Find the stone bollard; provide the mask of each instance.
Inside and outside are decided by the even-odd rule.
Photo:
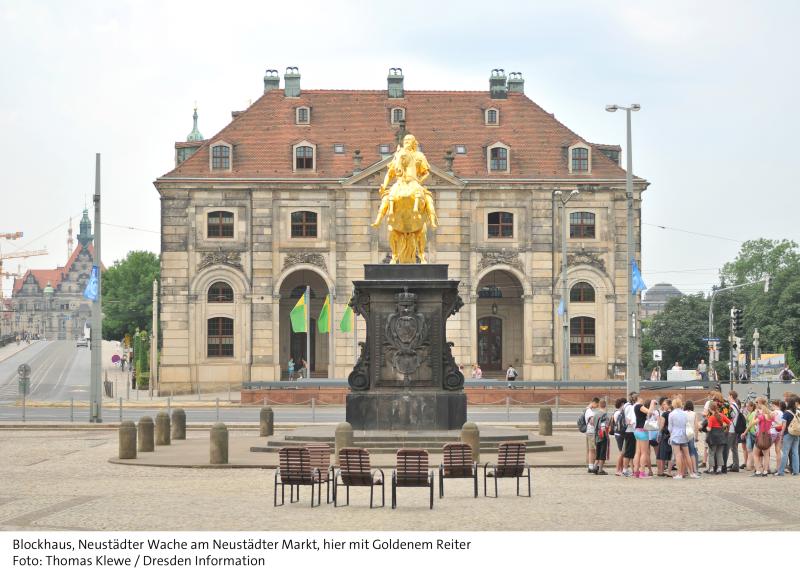
[[[354,432],[351,424],[345,422],[338,424],[335,430],[335,443],[336,463],[339,464],[339,452],[341,448],[350,447],[354,446]]]
[[[137,455],[137,432],[135,422],[127,420],[120,423],[119,430],[119,444],[118,459],[136,459]]]
[[[464,443],[469,444],[472,450],[474,460],[478,463],[480,462],[480,432],[478,426],[472,422],[466,422],[462,427],[460,435],[461,441]]]
[[[547,407],[543,407],[545,408],[540,408],[539,413],[538,422],[539,420],[539,436],[552,436],[553,432],[553,423],[552,421],[553,417],[551,408]]]
[[[138,452],[154,452],[154,424],[153,419],[149,416],[142,416],[139,421],[138,430]]]
[[[172,439],[181,440],[186,440],[186,416],[185,411],[181,408],[177,408],[172,411],[171,422],[171,435]]]
[[[228,431],[226,425],[221,422],[217,422],[212,427],[210,433],[210,464],[228,464]]]
[[[263,437],[274,436],[274,414],[272,408],[268,407],[263,407],[260,412],[260,436]]]
[[[156,415],[155,426],[155,445],[170,445],[170,419],[169,414],[165,411],[161,411]]]

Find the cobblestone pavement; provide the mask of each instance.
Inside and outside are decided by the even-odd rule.
[[[120,466],[107,462],[118,451],[115,431],[0,431],[0,453],[4,462],[0,471],[0,528],[7,530],[423,530],[620,530],[620,506],[626,511],[632,506],[653,511],[653,521],[625,526],[633,530],[663,529],[710,530],[800,530],[800,477],[752,478],[744,473],[690,480],[655,479],[643,480],[590,476],[582,468],[534,469],[534,498],[514,497],[514,480],[500,480],[500,499],[472,498],[470,481],[448,481],[446,499],[436,499],[434,511],[427,508],[428,493],[423,489],[401,489],[398,509],[368,509],[368,491],[356,488],[351,494],[351,507],[334,509],[331,504],[310,510],[307,488],[303,488],[301,503],[274,508],[272,504],[273,472],[268,470],[209,470]]]

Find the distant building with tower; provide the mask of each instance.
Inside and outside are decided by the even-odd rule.
[[[15,333],[22,337],[27,336],[51,339],[76,339],[84,336],[84,328],[91,315],[90,302],[82,296],[90,274],[94,259],[92,226],[87,210],[84,209],[77,236],[77,245],[70,252],[65,265],[52,269],[30,269],[14,281],[11,298],[6,300],[2,321],[4,334]],[[70,221],[67,246],[72,247],[72,226]]]
[[[630,280],[627,276],[625,171],[620,167],[620,146],[595,144],[572,131],[526,96],[522,74],[493,70],[486,91],[405,90],[402,69],[391,69],[384,90],[304,90],[298,68],[288,68],[282,82],[276,70],[266,71],[263,95],[245,110],[233,112],[230,124],[206,140],[199,134],[196,108],[188,140],[175,143],[175,167],[154,182],[161,199],[161,325],[163,338],[159,380],[162,393],[220,389],[250,381],[285,379],[288,359],[308,359],[313,375],[345,378],[353,367],[355,348],[354,335],[336,329],[352,292],[352,280],[363,279],[363,264],[385,262],[389,247],[386,229],[369,227],[380,205],[379,188],[396,145],[407,132],[415,135],[431,167],[425,186],[433,193],[440,227],[428,231],[428,262],[449,264],[449,278],[459,279],[464,306],[447,325],[456,361],[467,368],[479,362],[486,376],[501,376],[512,363],[523,379],[551,380],[561,373],[562,346],[569,346],[572,379],[620,378],[625,368],[627,338],[626,301]],[[561,287],[561,214],[555,190],[581,190],[563,210],[567,236],[569,341],[564,341],[559,306]],[[291,332],[289,313],[308,285],[311,289],[312,339],[307,351],[305,334]],[[635,243],[639,260],[641,198],[648,181],[634,177]],[[315,322],[328,295],[333,302],[333,334],[319,334]],[[358,335],[364,336],[363,320],[358,318]],[[602,101],[595,114],[605,114]]]
[[[642,315],[643,318],[651,317],[663,310],[669,300],[683,296],[682,292],[671,284],[667,283],[657,283],[643,294],[641,305]]]

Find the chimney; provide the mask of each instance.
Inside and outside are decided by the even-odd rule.
[[[271,69],[267,69],[265,73],[264,80],[264,94],[271,90],[278,89],[280,80],[279,75],[277,70]]]
[[[284,93],[286,97],[300,97],[300,75],[298,67],[287,67],[284,76],[284,85],[285,83]]]
[[[490,76],[490,97],[493,99],[506,99],[508,91],[506,84],[506,76],[503,69],[492,69]]]
[[[388,82],[388,98],[404,98],[404,93],[403,80],[404,76],[401,68],[390,68],[387,80]]]
[[[521,72],[510,72],[507,83],[508,92],[519,93],[524,94],[524,80]]]

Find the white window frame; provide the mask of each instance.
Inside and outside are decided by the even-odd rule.
[[[302,173],[311,172],[316,172],[317,149],[316,145],[310,142],[306,141],[302,141],[292,146],[292,152],[291,156],[292,168],[293,172],[298,172]],[[298,147],[312,147],[312,169],[298,169],[296,165],[296,152]]]
[[[484,113],[484,117],[485,125],[490,126],[499,126],[500,122],[500,110],[496,108],[487,108]],[[489,122],[489,115],[492,110],[496,113],[496,122]]]
[[[486,165],[488,173],[509,173],[510,171],[511,158],[510,151],[510,147],[503,143],[499,141],[486,147],[486,157],[487,163]],[[491,170],[491,151],[497,148],[503,148],[507,151],[506,166],[506,170]]]
[[[391,124],[395,125],[399,124],[403,121],[405,121],[406,114],[406,110],[401,107],[393,107],[390,111],[390,120]],[[395,120],[395,111],[401,111],[402,116],[399,120]]]
[[[467,149],[466,145],[460,144],[458,144],[454,146],[454,150],[455,154],[459,155],[463,155],[467,153]]]
[[[579,174],[590,174],[592,170],[592,149],[589,145],[584,142],[577,142],[568,148],[568,170],[570,174],[574,173]],[[588,169],[585,171],[582,170],[578,171],[573,171],[573,150],[577,149],[582,147],[588,151]]]
[[[311,119],[311,108],[307,106],[300,106],[295,109],[295,123],[298,125],[309,125],[311,122],[310,117]],[[300,116],[302,110],[306,110],[306,115],[307,121],[301,121]]]
[[[225,171],[229,172],[232,171],[233,165],[233,146],[229,143],[223,140],[219,140],[212,143],[209,147],[209,170],[213,172],[221,172]],[[213,168],[213,154],[214,148],[219,146],[226,146],[229,150],[229,168]]]

